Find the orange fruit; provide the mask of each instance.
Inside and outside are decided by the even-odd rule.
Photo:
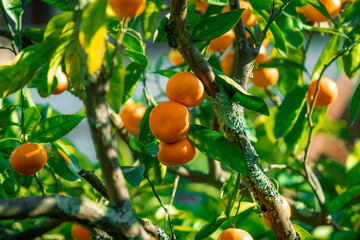
[[[288,218],[292,217],[291,216],[291,209],[290,205],[284,196],[280,195],[282,201],[281,206],[284,210],[286,213]],[[272,228],[272,226],[270,221],[266,215],[266,212],[262,218],[264,223],[267,227]]]
[[[315,102],[315,107],[317,108],[321,108],[327,106],[332,103],[336,101],[338,94],[338,88],[335,82],[332,80],[326,77],[322,77],[320,81],[318,94],[317,94]],[[307,100],[309,104],[311,104],[313,100],[315,93],[318,81],[317,80],[311,82],[308,87]]]
[[[42,169],[46,165],[47,159],[47,154],[45,149],[40,144],[34,143],[24,143],[12,151],[10,158],[10,162],[12,167],[14,171],[22,175],[30,175],[34,174]]]
[[[265,56],[267,55],[267,51],[266,46],[268,45],[269,41],[269,39],[267,38],[265,38],[262,44],[260,49],[259,54],[256,58],[255,61],[256,63],[260,64],[267,61],[269,59]]]
[[[144,107],[138,104],[134,103],[129,103],[124,106],[120,112],[120,116],[124,125],[125,128],[130,132],[135,134],[139,134],[139,129],[141,120],[146,110]]]
[[[240,7],[241,9],[245,9],[242,14],[242,17],[244,25],[250,28],[254,26],[257,22],[255,15],[251,12],[251,7],[250,3],[249,3],[245,1],[240,1]],[[226,5],[222,10],[221,14],[222,13],[230,11],[230,9],[229,5]]]
[[[205,96],[205,92],[203,84],[200,79],[196,77],[193,73],[189,72],[181,72],[172,76],[168,81],[166,87],[166,94],[170,100],[181,104],[187,107],[194,107],[200,105],[203,100]]]
[[[190,161],[195,157],[196,153],[196,149],[188,140],[185,135],[185,137],[180,140],[174,143],[170,143],[160,142],[159,147],[159,151],[157,155],[158,159],[163,165],[168,166],[176,166],[184,164]]]
[[[144,0],[108,0],[109,3],[116,15],[121,18],[131,18],[141,14],[145,9],[146,5],[146,1]]]
[[[62,93],[67,90],[68,86],[68,79],[65,73],[61,71],[60,70],[56,76],[57,78],[57,85],[55,89],[52,94],[57,95]]]
[[[223,73],[229,76],[231,69],[234,55],[234,51],[232,50],[231,50],[227,52],[222,56],[222,58],[220,62],[221,69]]]
[[[253,78],[250,79],[254,86],[258,87],[265,88],[269,86],[273,85],[277,82],[279,77],[279,73],[277,69],[275,68],[259,68],[253,70]]]
[[[201,0],[197,0],[195,4],[196,8],[196,10],[197,10],[203,14],[205,14],[210,4],[208,2]]]
[[[88,230],[80,225],[74,223],[71,229],[71,236],[72,236],[74,240],[91,240],[91,238]]]
[[[241,229],[231,228],[224,230],[219,236],[217,240],[253,240],[252,236],[246,231]]]
[[[182,56],[179,51],[175,49],[171,49],[169,53],[169,59],[173,66],[177,67],[182,65],[184,62],[184,60]]]
[[[321,22],[328,21],[328,19],[311,5],[307,4],[306,6],[301,7],[297,7],[298,12],[299,12],[306,18],[311,21],[316,22]],[[341,0],[319,0],[322,2],[330,16],[333,18],[340,12],[342,3]]]
[[[186,107],[176,102],[170,101],[166,101],[157,105],[151,112],[149,118],[149,123],[150,129],[154,136],[161,141],[167,143],[173,143],[181,139],[185,136],[189,129],[190,125],[190,118],[189,113]]]
[[[221,52],[225,50],[230,46],[231,46],[235,38],[235,33],[232,31],[234,30],[231,30],[221,36],[210,41],[210,43],[208,49],[211,52]]]

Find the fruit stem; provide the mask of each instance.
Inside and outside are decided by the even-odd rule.
[[[35,173],[34,176],[37,184],[40,188],[43,195],[44,196],[46,196],[46,192],[38,176],[38,173]]]

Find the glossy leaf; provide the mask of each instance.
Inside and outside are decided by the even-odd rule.
[[[247,92],[238,84],[235,81],[216,69],[214,67],[213,70],[215,72],[217,80],[221,83],[225,90],[229,95],[232,100],[237,102],[242,106],[248,109],[259,112],[260,113],[268,116],[269,115],[269,111],[266,104],[265,103],[262,99]]]
[[[52,146],[55,147],[58,151],[61,150],[64,155],[65,153],[66,157],[65,156],[60,154],[63,159],[66,160],[67,164],[68,164],[71,162],[75,167],[76,172],[78,172],[81,168],[79,164],[79,162],[75,154],[64,144],[63,145],[63,141],[59,141],[55,142],[52,142]]]
[[[16,108],[17,107],[13,105],[9,105],[0,109],[0,136],[3,136],[7,128],[7,126],[11,124],[11,120],[10,117],[12,113]]]
[[[240,176],[236,171],[233,171],[230,177],[226,183],[224,183],[221,189],[221,201],[224,213],[229,218],[237,197],[238,195],[240,184],[241,177]]]
[[[311,77],[312,81],[314,80],[318,80],[321,72],[326,65],[334,58],[337,53],[338,50],[341,42],[341,37],[337,35],[333,35],[335,36],[332,36],[327,44],[324,49],[315,66]]]
[[[219,218],[219,217],[210,223],[201,228],[200,231],[196,234],[195,239],[195,240],[199,240],[204,239],[208,237],[218,229],[221,225],[227,221],[227,219],[228,218],[224,217]]]
[[[306,84],[305,86],[298,87],[286,95],[284,100],[278,109],[278,112],[276,118],[275,127],[274,132],[275,130],[275,138],[279,138],[285,135],[294,125],[297,120],[306,101],[305,97],[308,88]]]
[[[132,136],[130,139],[129,144],[130,147],[134,150],[138,152],[145,153],[145,154],[149,154],[150,155],[150,153],[148,151],[148,150],[144,144],[139,140]]]
[[[39,43],[43,41],[44,37],[44,30],[43,30],[39,28],[31,27],[32,28],[27,28],[22,30],[21,33],[22,37],[23,37],[34,42]]]
[[[323,3],[319,0],[305,0],[310,4],[316,9],[323,15],[327,18],[332,22],[334,22],[333,20],[327,11],[327,10]]]
[[[281,6],[282,5],[282,1],[280,0],[249,0],[249,1],[254,9],[259,10],[259,9],[270,10],[271,6],[271,5],[274,1],[275,5],[275,8],[277,8]]]
[[[227,32],[233,28],[237,23],[240,19],[243,11],[243,9],[233,10],[228,12],[216,15],[213,15],[203,19],[194,29],[192,33],[192,37],[194,41],[207,41],[219,37]]]
[[[311,240],[313,239],[310,233],[308,232],[304,229],[298,225],[297,224],[293,224],[295,230],[298,235],[299,235],[300,239],[301,240]]]
[[[337,29],[327,28],[317,27],[315,26],[305,25],[306,24],[302,25],[303,29],[310,32],[316,32],[328,34],[333,35],[339,35],[345,37],[347,37],[345,33],[342,31]]]
[[[359,112],[360,108],[360,85],[359,83],[355,91],[351,101],[350,108],[350,125],[351,127],[354,123]]]
[[[21,0],[2,0],[2,4],[5,10],[5,11],[12,21],[16,24],[18,24],[19,20],[22,10],[22,5]]]
[[[146,5],[146,7],[144,11],[141,15],[141,23],[142,29],[144,36],[145,41],[147,41],[151,36],[153,32],[160,14],[162,6],[164,0],[147,0]]]
[[[64,179],[68,181],[75,181],[79,179],[79,176],[76,171],[72,166],[72,164],[67,162],[57,151],[49,149],[46,149],[48,158],[47,163],[48,166],[59,176]]]
[[[171,69],[165,69],[163,70],[158,70],[152,73],[154,73],[159,74],[165,77],[170,78],[177,73],[178,73],[178,71]]]
[[[50,96],[54,90],[55,90],[57,81],[54,81],[48,82],[48,78],[47,77],[49,69],[49,63],[46,63],[36,72],[34,76],[31,80],[28,85],[29,88],[37,88],[39,95],[44,98]],[[47,85],[50,84],[52,85]]]
[[[355,197],[359,195],[360,191],[360,186],[354,186],[338,196],[334,199],[331,200],[328,204],[328,209],[330,214],[335,213],[339,211],[343,208],[345,207],[345,205],[352,201]]]
[[[131,59],[138,64],[144,68],[148,67],[149,61],[146,55],[143,54],[135,51],[129,50],[124,50],[123,52],[125,56],[129,57]]]
[[[81,96],[83,88],[83,84],[82,79],[84,79],[85,78],[81,70],[80,53],[80,46],[78,42],[74,40],[68,47],[65,53],[64,59],[65,65],[66,73],[69,78],[71,92],[76,96]]]
[[[72,16],[73,18],[72,12],[68,11],[70,12],[65,12],[58,14],[51,18],[46,27],[44,34],[44,42],[48,42],[57,41],[60,37],[63,32],[63,30],[67,24],[68,23],[72,21]]]
[[[124,97],[124,98],[122,102],[124,103],[130,98],[141,78],[141,75],[143,71],[143,67],[140,65],[134,62],[132,62],[126,67],[125,78]]]
[[[24,124],[25,132],[28,133],[31,131],[34,126],[40,122],[41,118],[41,116],[39,110],[34,106],[35,107],[30,107],[25,109],[24,114]]]
[[[40,0],[50,5],[59,10],[66,11],[70,10],[69,5],[69,0]]]
[[[133,187],[138,188],[143,178],[143,175],[145,171],[145,165],[143,164],[141,164],[137,166],[127,166],[121,167],[121,169],[123,173],[125,178]]]
[[[191,125],[190,129],[187,135],[188,140],[200,151],[207,156],[215,159],[227,165],[237,172],[248,175],[248,170],[247,165],[242,152],[232,143],[226,138],[220,134],[210,129],[197,125]]]
[[[163,43],[167,42],[167,38],[165,28],[165,26],[169,19],[169,15],[166,15],[160,22],[154,34],[153,43]]]
[[[121,43],[123,46],[130,50],[141,53],[144,53],[143,46],[142,42],[136,37],[130,33],[128,32],[127,31],[124,35],[123,41]]]
[[[355,45],[351,50],[346,52],[342,57],[343,61],[343,65],[344,71],[349,78],[352,79],[360,72],[360,61],[359,57],[360,53],[360,44]],[[358,22],[353,28],[351,32],[348,35],[349,39],[345,39],[343,46],[343,50],[349,47],[352,43],[359,40],[360,38],[360,22]]]
[[[84,116],[78,115],[57,115],[46,119],[42,121],[35,126],[30,133],[29,137],[29,141],[34,142],[43,142],[41,143],[51,142],[55,141],[67,134],[81,122]]]
[[[276,20],[276,24],[280,27],[279,28],[283,30],[282,32],[287,42],[290,46],[294,48],[298,48],[302,46],[303,45],[305,40],[304,36],[302,32],[297,25],[297,24],[296,20],[290,17],[284,15],[280,15]]]

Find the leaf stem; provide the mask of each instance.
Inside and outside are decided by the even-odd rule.
[[[236,222],[237,218],[240,208],[241,203],[243,199],[249,188],[247,187],[244,192],[239,201],[237,210],[235,216],[234,223],[235,228],[236,226]]]
[[[43,195],[44,196],[46,196],[46,192],[38,176],[38,173],[35,173],[34,176],[37,184],[40,188]]]

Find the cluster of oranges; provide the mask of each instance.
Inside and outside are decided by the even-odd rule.
[[[192,73],[188,72],[180,72],[171,77],[168,82],[166,88],[166,93],[170,101],[160,102],[151,112],[149,118],[149,123],[152,134],[158,139],[160,140],[159,149],[157,156],[161,163],[167,166],[175,166],[187,163],[195,157],[196,153],[196,148],[190,143],[186,137],[186,134],[190,127],[190,116],[187,108],[198,106],[203,101],[205,94],[203,83]]]

